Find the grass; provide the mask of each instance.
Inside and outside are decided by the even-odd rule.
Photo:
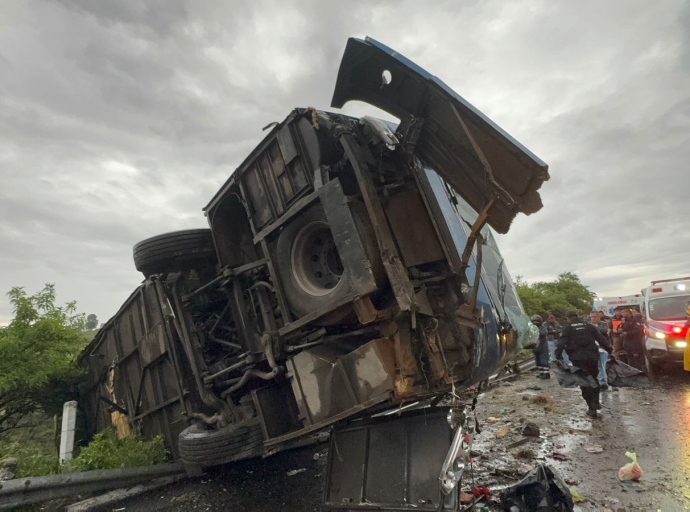
[[[60,465],[55,439],[55,428],[53,418],[38,414],[28,418],[26,427],[9,433],[0,442],[0,460],[7,457],[17,458],[15,478],[38,476],[68,472],[149,465],[168,461],[168,457],[162,436],[158,436],[151,441],[143,441],[134,434],[118,440],[114,427],[109,428],[96,435],[90,444],[80,449],[78,456],[64,464]]]
[[[144,441],[134,435],[129,435],[119,440],[114,427],[110,427],[95,435],[90,445],[81,449],[79,455],[67,463],[68,471],[85,471],[151,465],[166,462],[168,458],[163,437],[159,435],[150,441]]]
[[[5,433],[0,441],[0,459],[11,457],[17,459],[17,467],[15,473],[15,478],[33,476],[38,476],[57,473],[59,469],[58,452],[58,445],[56,441],[56,427],[54,418],[41,413],[34,413],[21,421],[22,427]]]
[[[15,472],[15,478],[46,475],[59,473],[60,468],[59,459],[55,453],[47,452],[44,448],[37,446],[27,445],[17,442],[7,442],[0,445],[0,459],[7,457],[17,458],[17,466]]]

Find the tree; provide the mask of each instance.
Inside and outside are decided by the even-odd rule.
[[[86,319],[85,328],[88,330],[95,330],[98,325],[98,320],[96,315],[94,314],[89,314]]]
[[[81,333],[84,326],[84,315],[76,313],[76,302],[70,302],[62,307],[55,306],[55,286],[47,283],[44,289],[33,295],[28,295],[22,287],[13,288],[8,294],[15,316],[8,326],[0,330],[0,435],[20,426],[21,422],[27,415],[41,410],[49,414],[60,412],[63,402],[76,397],[76,387],[82,373],[76,364],[77,357],[86,343]]]
[[[524,281],[519,275],[515,283],[518,294],[528,315],[538,314],[542,316],[553,314],[560,319],[564,319],[566,310],[574,310],[581,314],[585,314],[591,310],[595,293],[591,292],[587,286],[583,285],[576,273],[566,272],[559,275],[555,281],[549,282],[537,282],[530,284]]]

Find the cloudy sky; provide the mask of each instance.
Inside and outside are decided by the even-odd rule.
[[[433,9],[418,1],[375,2],[279,1],[234,2],[69,0],[54,1],[4,0],[0,8],[0,293],[0,324],[12,316],[4,292],[17,285],[34,292],[47,282],[56,282],[59,301],[76,299],[81,309],[106,321],[141,280],[132,263],[131,246],[139,240],[163,232],[207,225],[201,209],[263,135],[260,128],[300,105],[328,109],[339,62],[348,37],[368,35],[382,41],[442,79],[549,164],[552,178],[541,190],[545,208],[536,215],[518,218],[509,234],[498,239],[512,274],[531,280],[551,279],[562,271],[575,271],[599,295],[635,294],[652,279],[690,274],[690,230],[688,226],[690,177],[690,3],[681,1],[555,2],[546,0],[433,2]],[[360,104],[345,108],[355,114],[372,113]]]

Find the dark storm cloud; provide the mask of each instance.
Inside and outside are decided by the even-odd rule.
[[[0,291],[22,284],[33,291],[45,282],[57,282],[61,300],[77,299],[83,309],[106,320],[141,280],[131,262],[131,245],[143,238],[165,231],[205,225],[202,208],[263,135],[261,127],[283,118],[295,105],[328,108],[339,61],[348,36],[372,35],[433,72],[550,164],[553,179],[543,187],[544,211],[518,220],[511,233],[500,240],[513,275],[546,280],[561,271],[576,270],[598,293],[634,293],[650,278],[683,273],[690,243],[684,224],[690,140],[690,8],[687,3],[609,2],[437,2],[432,9],[417,2],[195,2],[179,0],[128,2],[60,0],[3,3],[0,25]],[[354,103],[345,110],[358,115],[373,110]],[[0,324],[10,315],[6,301],[0,299]]]

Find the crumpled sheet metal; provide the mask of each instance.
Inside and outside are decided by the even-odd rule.
[[[541,464],[528,473],[515,485],[503,491],[501,495],[501,505],[504,510],[511,510],[511,507],[516,507],[521,512],[568,512],[573,511],[574,504],[568,487],[558,473],[548,465]]]

